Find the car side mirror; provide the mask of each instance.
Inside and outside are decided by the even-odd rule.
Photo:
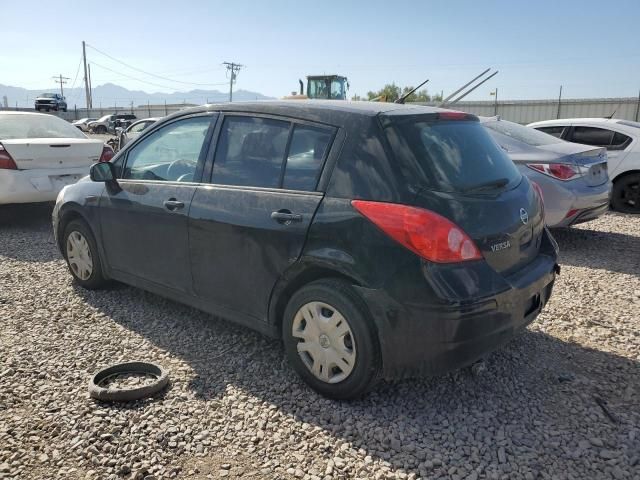
[[[116,182],[116,176],[115,167],[112,163],[108,162],[99,162],[92,165],[90,169],[90,179],[95,182],[102,182],[107,183]]]

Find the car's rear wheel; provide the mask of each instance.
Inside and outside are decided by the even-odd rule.
[[[615,210],[625,213],[631,213],[640,214],[640,174],[630,174],[618,179],[614,182],[611,197],[611,204]]]
[[[91,231],[85,222],[81,220],[73,220],[66,225],[63,241],[63,248],[69,269],[76,282],[83,287],[89,289],[97,289],[103,287],[107,281],[104,276],[95,239]]]
[[[333,399],[352,399],[360,396],[371,388],[377,380],[380,367],[378,345],[372,321],[362,300],[348,283],[337,279],[315,281],[304,287],[294,294],[286,308],[282,334],[286,352],[290,363],[307,384],[320,393]]]

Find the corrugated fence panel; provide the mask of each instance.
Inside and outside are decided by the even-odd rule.
[[[558,116],[558,100],[540,100],[498,101],[497,112],[502,118],[522,124],[526,124],[537,121],[561,118],[607,117],[614,114],[613,118],[638,121],[638,112],[640,103],[638,98],[598,98],[594,99],[569,99],[561,101]],[[93,109],[89,111],[85,109],[71,110],[67,112],[51,112],[69,121],[81,118],[88,117],[98,118],[104,115],[117,112],[134,113],[138,119],[150,117],[161,117],[185,108],[185,105],[159,105],[141,106],[133,108],[113,107],[109,108]],[[464,101],[448,107],[482,116],[495,116],[496,106],[493,101]],[[26,111],[34,111],[29,109],[19,109]],[[435,103],[427,103],[434,107]]]
[[[638,121],[638,112],[640,103],[638,98],[629,97],[625,98],[568,99],[562,100],[558,110],[558,100],[533,100],[511,101],[498,101],[497,112],[502,118],[522,124],[527,124],[537,121],[562,118],[608,117],[613,114],[614,118]],[[449,108],[463,111],[481,116],[495,116],[496,106],[493,101],[464,101],[448,107]],[[435,106],[434,102],[427,105]]]

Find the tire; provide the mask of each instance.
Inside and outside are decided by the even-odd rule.
[[[103,273],[96,241],[88,225],[82,220],[77,219],[70,222],[66,225],[64,232],[62,249],[69,269],[76,283],[86,289],[92,290],[102,288],[108,283],[106,278]],[[84,249],[85,245],[88,250],[88,256]]]
[[[48,112],[51,110],[49,108],[45,108],[45,111]]]
[[[152,363],[142,362],[128,362],[111,366],[96,373],[90,380],[88,389],[90,397],[101,401],[124,402],[137,400],[151,396],[161,391],[168,385],[169,380],[168,372],[160,366]],[[120,374],[128,374],[126,373],[146,374],[154,377],[154,381],[150,384],[139,387],[115,389],[116,388],[106,388],[100,385],[110,377]]]
[[[633,173],[622,176],[614,182],[611,194],[611,204],[614,210],[624,213],[640,214],[640,173]]]
[[[376,331],[363,301],[346,281],[335,279],[326,279],[310,283],[296,292],[292,297],[285,310],[282,332],[284,347],[289,361],[294,369],[310,387],[326,397],[338,400],[348,400],[360,397],[374,386],[379,376],[381,363]],[[332,362],[331,358],[336,358],[344,367]],[[303,340],[301,335],[309,335],[310,341]],[[337,327],[330,326],[333,318],[337,323]],[[316,319],[307,323],[306,317]],[[316,329],[316,325],[321,325],[321,330]],[[317,331],[321,332],[319,336],[314,335]],[[313,360],[315,354],[317,361]],[[342,321],[346,322],[346,328]]]
[[[100,125],[96,127],[95,130],[97,134],[105,134],[107,133],[107,129],[105,126],[101,125]]]
[[[63,109],[62,107],[62,112],[67,112],[67,108],[65,106]]]

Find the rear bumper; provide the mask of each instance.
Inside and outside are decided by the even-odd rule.
[[[556,254],[540,255],[522,270],[508,277],[490,277],[485,270],[486,262],[477,262],[477,272],[468,271],[468,279],[476,279],[482,292],[475,300],[435,304],[422,302],[412,293],[409,298],[401,298],[386,290],[358,289],[367,302],[377,327],[383,362],[383,374],[385,378],[395,378],[419,375],[437,375],[469,365],[503,345],[535,319],[551,296],[556,274],[559,270],[556,263]],[[448,266],[437,266],[438,270]],[[460,270],[452,276],[459,276]],[[439,274],[435,272],[436,282]]]
[[[601,207],[608,205],[611,186],[610,182],[597,186],[587,186],[577,182],[563,182],[552,180],[543,185],[543,190],[545,205],[545,219],[548,227],[565,227],[574,224],[575,217],[582,216],[582,212],[593,211],[590,215],[584,215],[584,221],[595,219],[607,211]],[[576,212],[568,216],[574,209]]]
[[[595,207],[579,210],[574,214],[566,218],[568,222],[566,226],[574,225],[596,219],[605,214],[609,209],[609,201],[601,205]]]
[[[87,175],[89,166],[84,167],[53,169],[13,170],[0,170],[0,204],[43,202],[54,201],[62,188],[67,185],[75,183],[81,178]]]

